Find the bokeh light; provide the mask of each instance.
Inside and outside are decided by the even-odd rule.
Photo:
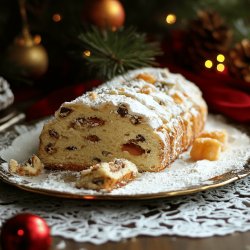
[[[38,45],[39,44],[41,43],[41,39],[42,40],[40,35],[35,35],[34,38],[34,43]]]
[[[52,19],[54,22],[60,22],[62,20],[62,16],[58,13],[54,13],[56,14],[53,14]]]
[[[222,63],[223,62],[225,61],[225,56],[221,54],[218,54],[217,57],[217,61]]]
[[[210,60],[206,60],[205,63],[205,67],[209,69],[212,68],[213,64],[214,63]]]
[[[166,17],[166,23],[172,25],[170,24],[174,24],[175,23],[177,18],[176,19],[176,15],[172,14],[168,14]]]
[[[91,51],[87,50],[83,51],[83,56],[86,57],[90,57],[91,55]]]
[[[217,65],[217,71],[222,72],[226,69],[225,68],[224,64],[221,63]]]

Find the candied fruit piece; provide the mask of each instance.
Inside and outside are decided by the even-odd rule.
[[[176,104],[180,104],[183,103],[183,99],[181,97],[178,93],[175,93],[171,95],[171,96]]]
[[[126,151],[130,154],[135,156],[139,156],[145,153],[145,150],[143,148],[136,144],[132,143],[125,143],[127,144],[123,144],[122,147],[122,151]]]
[[[136,77],[136,79],[141,79],[149,83],[153,84],[157,81],[156,80],[152,75],[148,74],[138,74]]]
[[[220,142],[218,140],[209,138],[196,138],[194,142],[192,148],[190,152],[191,159],[196,160],[194,161],[201,160],[207,160],[214,161],[219,159],[220,154],[222,146]]]
[[[210,138],[218,140],[222,145],[222,150],[224,151],[226,149],[228,138],[227,132],[224,130],[219,130],[215,131],[208,131],[210,132],[206,131],[204,132],[198,137],[201,138]]]

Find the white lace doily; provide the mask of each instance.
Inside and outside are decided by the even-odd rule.
[[[110,241],[118,241],[140,235],[158,236],[161,235],[170,235],[196,237],[206,237],[216,235],[224,235],[238,231],[239,232],[250,230],[250,195],[249,191],[250,185],[250,177],[246,178],[224,187],[202,192],[192,195],[163,199],[143,201],[97,201],[75,200],[51,197],[29,193],[0,182],[0,226],[7,219],[19,213],[26,212],[37,214],[45,219],[51,228],[51,234],[55,236],[60,236],[82,242],[90,242],[96,244],[100,244]],[[19,126],[15,131],[9,132],[0,137],[0,150],[10,145],[13,139],[28,128]]]
[[[118,241],[140,235],[158,236],[161,235],[170,235],[196,237],[206,237],[216,235],[224,235],[236,232],[244,232],[250,229],[250,196],[249,192],[250,184],[250,177],[224,187],[187,196],[173,198],[148,201],[118,201],[120,202],[102,201],[70,200],[43,196],[22,191],[2,183],[0,185],[0,226],[7,219],[19,213],[25,212],[29,212],[43,217],[51,228],[51,234],[55,236],[60,236],[80,242],[90,242],[96,244],[100,244],[110,241]]]

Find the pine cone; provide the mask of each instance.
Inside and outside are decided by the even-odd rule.
[[[217,12],[209,10],[201,10],[197,12],[198,18],[190,22],[188,27],[186,39],[184,47],[187,54],[186,60],[188,64],[194,68],[199,69],[204,68],[204,62],[207,60],[215,61],[218,54],[223,54],[227,51],[231,42],[232,34],[228,27],[224,24],[224,20],[222,18]]]
[[[238,78],[242,79],[248,83],[250,83],[250,40],[244,38],[241,42],[236,44],[234,48],[230,50],[229,54],[228,67],[230,73],[234,76]]]

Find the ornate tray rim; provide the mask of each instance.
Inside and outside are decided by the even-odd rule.
[[[234,171],[227,172],[221,175],[211,178],[213,179],[206,180],[212,182],[208,184],[203,184],[195,186],[191,186],[187,188],[169,191],[154,193],[146,194],[124,195],[116,195],[103,192],[99,194],[90,195],[86,194],[73,194],[69,192],[57,191],[44,188],[38,188],[30,187],[24,184],[20,183],[18,184],[10,180],[9,177],[13,176],[12,174],[4,170],[2,166],[3,163],[7,162],[0,157],[0,180],[6,183],[26,191],[39,194],[56,197],[72,199],[93,200],[139,200],[154,199],[172,197],[193,194],[198,192],[205,191],[211,189],[218,188],[246,177],[250,174],[250,157],[248,160],[243,169],[238,172]],[[242,126],[236,126],[235,126],[250,135],[249,128]],[[30,126],[38,123],[38,121],[30,123],[24,123],[21,125]],[[12,130],[10,127],[8,130]]]
[[[185,189],[176,190],[172,191],[160,192],[153,194],[148,194],[126,195],[109,195],[109,193],[101,193],[97,195],[84,195],[74,194],[67,192],[63,192],[46,189],[36,188],[29,187],[24,184],[18,184],[13,182],[9,180],[8,176],[11,176],[11,174],[4,171],[1,167],[0,172],[0,179],[6,183],[26,191],[39,194],[57,197],[72,199],[95,200],[135,200],[164,198],[178,196],[193,194],[199,192],[220,187],[241,179],[250,175],[250,168],[249,163],[245,165],[244,169],[239,172],[235,172],[235,173],[231,171],[219,176],[209,179],[214,182],[211,184],[190,187]]]

